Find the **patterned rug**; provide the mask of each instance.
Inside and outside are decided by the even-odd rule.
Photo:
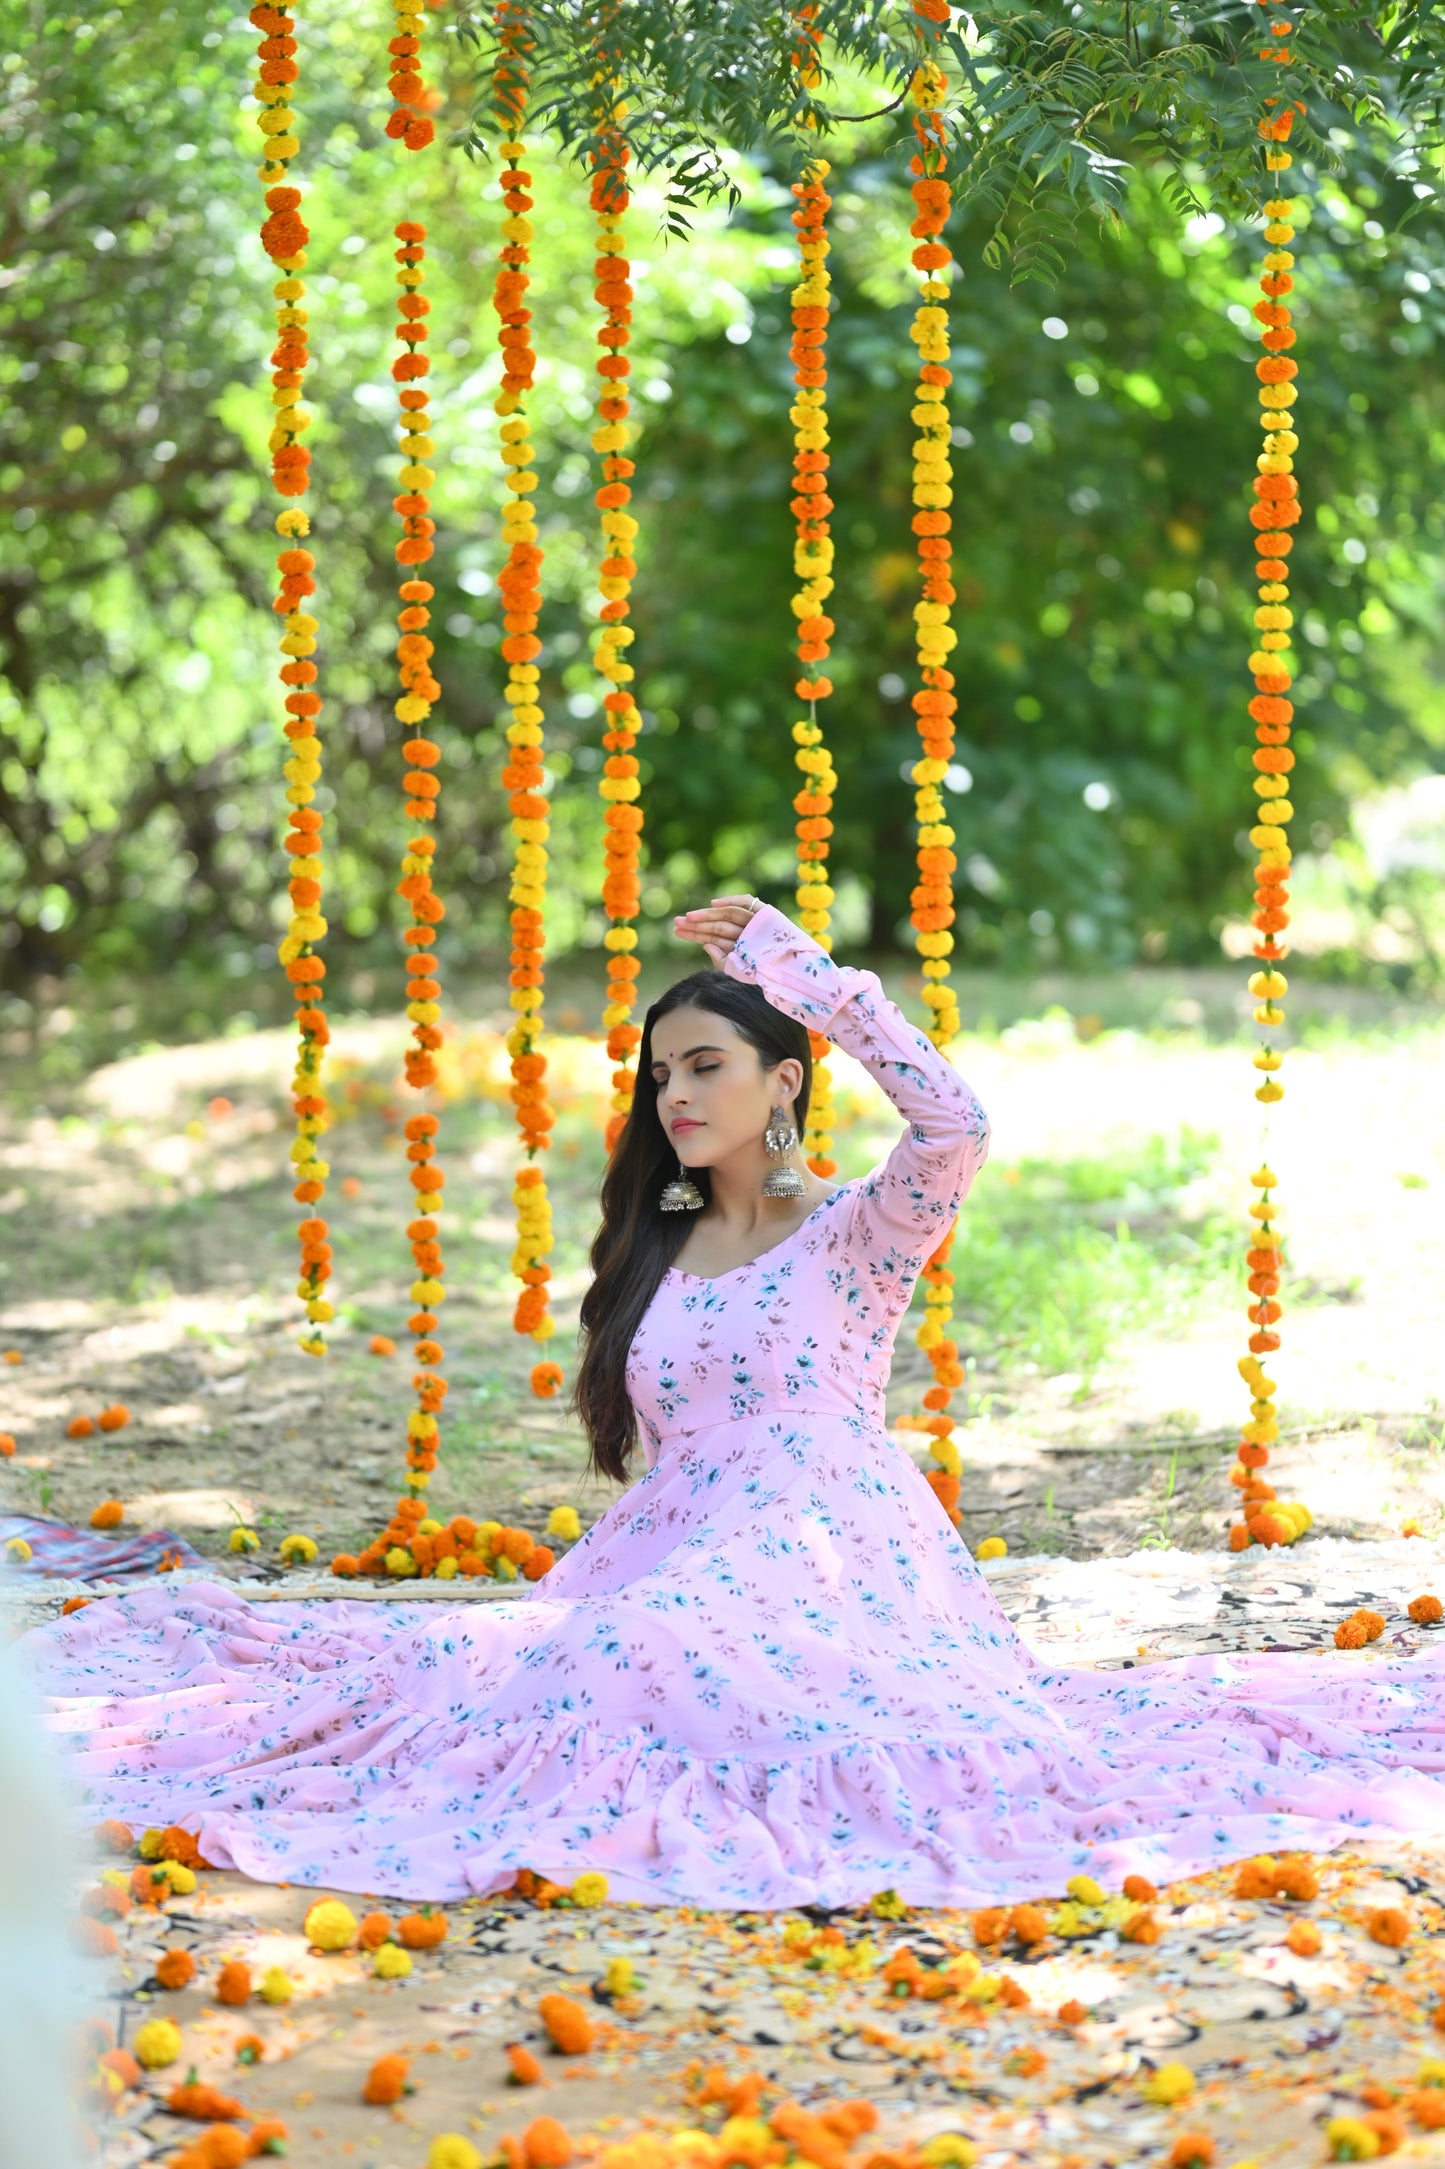
[[[15,1514],[0,1516],[0,1553],[11,1572],[28,1580],[65,1580],[69,1588],[80,1590],[133,1582],[179,1566],[203,1566],[202,1555],[183,1539],[167,1529],[132,1535],[104,1535],[33,1516]]]

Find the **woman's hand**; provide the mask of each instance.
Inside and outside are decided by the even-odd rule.
[[[763,908],[757,897],[732,895],[713,899],[710,905],[678,915],[674,918],[674,932],[678,939],[697,942],[704,947],[715,965],[721,965],[757,911]]]

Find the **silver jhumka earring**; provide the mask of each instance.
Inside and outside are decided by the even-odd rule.
[[[764,1145],[769,1157],[779,1162],[766,1176],[762,1186],[762,1195],[771,1199],[794,1199],[806,1195],[806,1187],[798,1170],[783,1163],[799,1144],[798,1133],[791,1119],[778,1107],[774,1107],[769,1125],[764,1134]]]
[[[705,1199],[679,1158],[677,1177],[666,1185],[659,1198],[659,1209],[665,1212],[700,1210],[705,1204]]]

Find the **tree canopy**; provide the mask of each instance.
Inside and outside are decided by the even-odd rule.
[[[1202,956],[1248,887],[1235,839],[1249,807],[1243,718],[1253,454],[1248,195],[1256,72],[1247,9],[987,9],[948,33],[964,200],[953,225],[960,737],[955,789],[966,954],[976,958]],[[6,979],[192,955],[245,981],[274,957],[281,751],[269,601],[265,370],[270,331],[248,92],[253,34],[218,0],[80,12],[25,0],[0,78],[0,334],[0,966]],[[805,131],[773,91],[760,0],[639,0],[627,8],[639,165],[653,174],[636,207],[640,547],[635,618],[649,864],[643,931],[708,882],[790,889],[791,703],[786,322],[793,258],[788,186]],[[450,942],[473,953],[501,937],[506,899],[491,280],[500,214],[472,111],[486,47],[454,39],[447,116],[454,148],[399,166],[387,139],[382,29],[329,0],[303,17],[321,657],[328,694],[338,966],[389,957],[399,747],[391,720],[390,228],[403,213],[429,222],[438,388],[438,734],[463,786],[444,797]],[[1300,351],[1310,415],[1297,591],[1304,609],[1300,813],[1322,850],[1368,784],[1441,765],[1439,387],[1435,358],[1445,260],[1433,214],[1439,32],[1424,7],[1375,15],[1321,6],[1302,40]],[[893,115],[823,130],[836,200],[830,395],[839,558],[830,739],[839,768],[840,940],[890,943],[907,910],[910,727],[908,204]],[[543,675],[558,843],[553,930],[558,946],[600,940],[599,709],[586,646],[595,552],[590,503],[591,256],[575,81],[582,10],[540,5],[538,87],[563,148],[540,155],[536,300],[546,562]],[[828,117],[887,106],[906,61],[897,8],[825,0]],[[1193,104],[1169,103],[1170,69],[1185,71]]]

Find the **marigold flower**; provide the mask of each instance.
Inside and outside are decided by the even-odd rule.
[[[158,1907],[172,1894],[170,1881],[159,1866],[148,1863],[143,1863],[132,1870],[129,1885],[130,1892],[137,1902]]]
[[[1278,1873],[1277,1862],[1270,1856],[1262,1856],[1242,1863],[1237,1872],[1233,1892],[1236,1899],[1247,1900],[1271,1899],[1274,1895]]]
[[[131,2043],[132,2054],[145,2071],[167,2068],[179,2059],[183,2043],[181,2029],[170,2019],[157,2018],[149,2020],[139,2027]]]
[[[1317,1870],[1309,1860],[1281,1861],[1276,1871],[1275,1896],[1301,1902],[1308,1902],[1319,1896],[1320,1884]]]
[[[125,1918],[131,1912],[131,1899],[126,1889],[107,1882],[95,1887],[84,1895],[81,1901],[82,1911],[96,1918]]]
[[[1211,2169],[1216,2159],[1215,2141],[1207,2134],[1195,2132],[1180,2135],[1173,2143],[1168,2159],[1169,2169]]]
[[[428,1949],[436,1947],[445,1939],[448,1931],[447,1917],[442,1911],[426,1908],[403,1916],[398,1923],[397,1936],[401,1944],[413,1949]]]
[[[432,2140],[428,2156],[427,2169],[482,2169],[483,2157],[477,2148],[463,2136],[455,2134],[442,2134]]]
[[[1432,1594],[1424,1594],[1411,1600],[1407,1608],[1409,1618],[1415,1623],[1421,1625],[1434,1625],[1440,1622],[1445,1613],[1441,1600]]]
[[[75,1947],[84,1955],[104,1957],[114,1955],[120,1946],[114,1927],[107,1923],[83,1913],[71,1923],[71,1937]]]
[[[187,1986],[195,1976],[196,1966],[192,1953],[182,1948],[169,1948],[163,1954],[155,1967],[155,1977],[160,1987],[169,1991],[177,1991]]]
[[[1158,2105],[1173,2106],[1193,2096],[1197,2083],[1194,2072],[1182,2063],[1171,2062],[1161,2065],[1147,2075],[1141,2083],[1141,2090],[1146,2099]]]
[[[1311,1957],[1318,1955],[1323,1946],[1323,1938],[1315,1924],[1306,1920],[1297,1920],[1291,1924],[1285,1938],[1286,1945],[1296,1956]]]
[[[1154,1914],[1148,1908],[1142,1908],[1131,1916],[1120,1931],[1123,1940],[1142,1945],[1151,1945],[1159,1942],[1162,1932],[1160,1925]]]
[[[528,2049],[518,2043],[509,2043],[505,2050],[509,2063],[509,2083],[520,2086],[539,2083],[543,2076],[541,2065]]]
[[[1382,1908],[1370,1912],[1365,1923],[1367,1932],[1371,1939],[1388,1948],[1401,1948],[1410,1939],[1411,1925],[1407,1915],[1399,1908]]]
[[[410,2063],[407,2057],[397,2054],[387,2054],[375,2061],[363,2086],[362,2099],[370,2105],[393,2106],[410,2089],[408,2082]]]
[[[203,2122],[220,2122],[234,2119],[246,2113],[241,2103],[212,2086],[198,2082],[193,2074],[187,2081],[173,2089],[167,2099],[167,2107],[172,2114]]]
[[[379,1910],[368,1913],[361,1919],[358,1930],[357,1941],[360,1948],[372,1952],[393,1937],[393,1925],[389,1915]]]
[[[325,1952],[336,1952],[354,1947],[358,1934],[358,1923],[351,1909],[340,1900],[326,1899],[315,1902],[305,1914],[304,1932],[313,1946]]]
[[[239,2006],[249,2001],[252,1993],[252,1977],[249,1965],[240,1960],[230,1960],[221,1967],[215,1990],[216,2000],[221,2004]]]
[[[571,1886],[570,1894],[574,1905],[584,1909],[592,1909],[605,1903],[609,1894],[609,1884],[606,1876],[596,1871],[587,1871],[577,1877]]]
[[[581,2055],[593,2046],[596,2036],[596,2027],[581,2005],[561,1993],[553,1992],[543,1996],[538,2003],[538,2014],[556,2049],[564,2055]]]
[[[1026,1946],[1033,1946],[1045,1941],[1049,1935],[1048,1918],[1040,1907],[1025,1903],[1013,1906],[1008,1917],[1011,1931],[1018,1941]]]
[[[374,1954],[372,1970],[375,1977],[385,1980],[408,1978],[413,1969],[413,1962],[409,1952],[394,1943],[388,1942],[381,1945]]]
[[[572,2158],[574,2150],[573,2142],[566,2128],[555,2118],[543,2116],[534,2120],[522,2134],[522,2149],[526,2169],[565,2169]]]
[[[283,2005],[292,1999],[294,1992],[293,1984],[281,1966],[271,1966],[263,1973],[257,1991],[263,2001],[272,2006]]]
[[[128,2051],[116,2048],[104,2049],[96,2058],[98,2071],[106,2076],[112,2092],[117,2094],[141,2086],[143,2078],[141,2066]]]

